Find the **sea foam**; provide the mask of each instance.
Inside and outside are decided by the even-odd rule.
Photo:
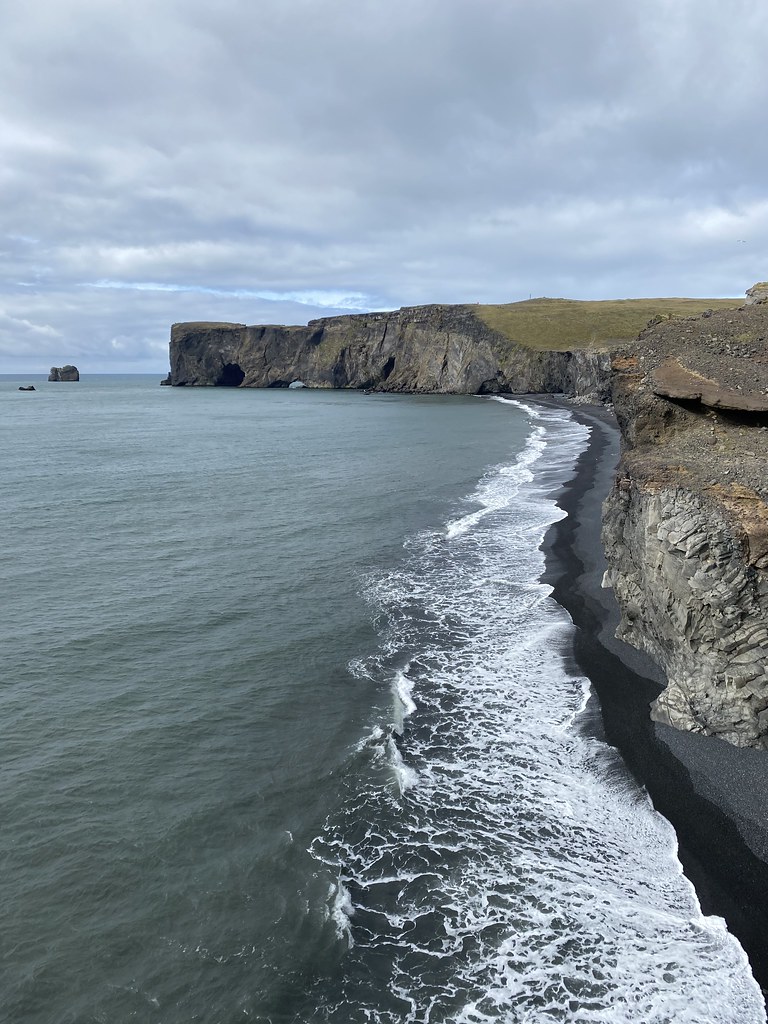
[[[316,859],[341,871],[354,913],[355,947],[346,955],[340,983],[318,1019],[330,1021],[545,1024],[748,1024],[765,1021],[762,999],[741,947],[719,918],[705,917],[676,857],[676,835],[627,773],[615,751],[580,728],[590,689],[586,678],[570,675],[564,666],[574,627],[539,579],[544,562],[538,545],[547,527],[563,515],[550,496],[553,477],[564,478],[583,448],[587,431],[564,411],[528,408],[532,433],[515,461],[488,471],[466,503],[478,507],[451,518],[444,529],[413,537],[401,567],[371,576],[365,591],[381,624],[381,652],[367,662],[366,675],[388,681],[393,695],[393,722],[377,724],[368,770],[348,779],[349,800],[312,846]]]

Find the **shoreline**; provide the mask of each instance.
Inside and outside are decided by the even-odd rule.
[[[743,947],[764,997],[768,997],[768,753],[736,748],[718,739],[678,731],[650,720],[649,704],[666,681],[659,667],[646,655],[613,637],[620,616],[611,590],[602,590],[601,583],[606,564],[601,540],[602,504],[612,484],[619,455],[619,432],[612,415],[601,406],[577,406],[549,396],[525,396],[539,404],[568,409],[576,420],[592,428],[588,445],[576,462],[574,473],[554,495],[567,517],[550,527],[541,546],[546,561],[542,581],[553,587],[553,597],[567,610],[575,626],[572,654],[576,672],[588,676],[598,701],[591,700],[585,715],[585,726],[618,749],[629,771],[648,793],[656,810],[672,824],[678,837],[678,859],[694,887],[703,913],[722,917]]]

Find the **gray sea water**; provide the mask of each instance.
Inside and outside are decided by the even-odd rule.
[[[584,446],[587,431],[562,411],[494,399],[159,387],[157,377],[86,377],[78,384],[37,383],[36,393],[15,390],[33,378],[0,380],[2,435],[0,677],[0,1018],[20,1024],[411,1022],[643,1022],[764,1022],[763,1004],[742,949],[719,919],[704,917],[677,860],[675,835],[628,776],[616,754],[581,727],[589,682],[567,672],[571,622],[540,582],[542,534],[562,515],[551,496]]]

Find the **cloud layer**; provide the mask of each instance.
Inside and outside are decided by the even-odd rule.
[[[658,295],[736,295],[768,273],[768,198],[763,114],[767,97],[768,7],[756,0],[650,0],[635,6],[603,0],[261,0],[223,0],[214,6],[199,0],[41,0],[33,7],[5,4],[0,116],[3,290],[0,294],[0,372],[46,370],[51,363],[75,362],[84,370],[164,370],[170,323],[187,319],[294,323],[335,312],[439,301],[510,301],[540,294],[588,298]]]

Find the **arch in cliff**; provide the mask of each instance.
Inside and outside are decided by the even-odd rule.
[[[242,383],[245,377],[245,373],[237,363],[228,363],[223,366],[216,382],[216,386],[235,387],[239,387]]]

